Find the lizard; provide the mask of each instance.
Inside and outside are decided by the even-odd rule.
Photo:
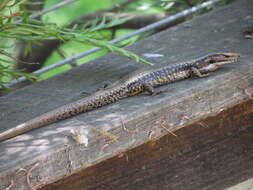
[[[146,91],[153,95],[159,94],[161,92],[155,90],[156,87],[164,85],[184,79],[195,77],[200,78],[209,76],[214,71],[221,67],[222,65],[235,62],[239,60],[240,56],[238,53],[230,52],[223,52],[219,53],[212,53],[194,60],[174,64],[162,67],[141,72],[121,81],[117,82],[116,84],[106,88],[103,90],[68,104],[62,106],[38,116],[1,133],[0,134],[0,142],[9,139],[27,132],[59,121],[76,115],[82,113],[93,110],[106,105],[127,97],[133,96],[142,92]]]

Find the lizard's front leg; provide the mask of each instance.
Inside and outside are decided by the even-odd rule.
[[[206,77],[210,75],[210,73],[206,72],[203,70],[201,70],[195,67],[194,67],[189,68],[191,69],[191,73],[193,77],[197,77],[201,78]]]
[[[144,91],[145,89],[148,93],[149,92],[150,95],[154,96],[162,93],[167,92],[171,90],[172,90],[172,88],[168,88],[164,90],[158,90],[160,91],[155,90],[155,89],[152,85],[147,83],[143,83]]]

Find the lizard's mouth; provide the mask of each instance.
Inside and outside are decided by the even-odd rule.
[[[223,64],[233,63],[238,61],[240,57],[241,56],[237,53],[227,52],[229,53],[222,53],[211,56],[209,62],[218,66],[225,65]]]

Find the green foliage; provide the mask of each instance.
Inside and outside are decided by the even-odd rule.
[[[95,32],[109,28],[115,25],[120,24],[126,21],[128,19],[116,19],[109,23],[105,22],[105,18],[99,21],[97,20],[91,24],[91,28],[81,27],[67,28],[59,25],[29,18],[24,9],[22,12],[19,6],[23,1],[5,0],[0,6],[0,10],[2,15],[6,15],[0,19],[0,39],[17,40],[21,40],[32,43],[39,43],[40,40],[51,40],[58,39],[64,42],[72,41],[87,45],[90,45],[103,48],[111,52],[115,52],[120,54],[131,58],[138,62],[142,62],[147,64],[151,64],[151,63],[141,58],[135,54],[129,51],[123,49],[104,41],[93,38]],[[8,80],[22,76],[32,80],[37,78],[31,74],[27,74],[20,71],[13,70],[9,63],[12,59],[13,63],[17,60],[6,50],[0,49],[0,54],[7,57],[11,59],[11,60],[7,60],[0,57],[0,86],[5,88],[5,84]]]
[[[107,42],[113,38],[124,35],[132,31],[128,29],[120,29],[116,31],[111,30],[111,27],[121,24],[132,18],[116,18],[110,22],[104,17],[91,20],[83,25],[76,25],[71,28],[65,27],[76,18],[93,12],[112,8],[114,6],[121,3],[126,2],[126,0],[81,0],[46,14],[42,16],[41,20],[29,19],[30,12],[26,10],[24,5],[37,4],[31,0],[0,0],[0,87],[5,87],[5,83],[22,75],[30,80],[41,80],[55,75],[69,69],[73,66],[68,64],[43,74],[39,78],[31,74],[24,73],[13,69],[14,63],[21,60],[16,60],[14,45],[17,40],[22,40],[28,43],[26,49],[26,53],[31,53],[31,44],[35,43],[39,44],[41,40],[49,40],[58,39],[64,42],[49,58],[46,62],[44,66],[53,64],[65,58],[95,47],[101,47],[103,50],[78,60],[74,64],[81,64],[104,55],[108,52],[115,52],[125,56],[129,57],[138,62],[142,62],[148,64],[152,64],[133,53],[120,48],[130,44],[143,37],[143,34],[132,38],[120,43],[116,46]],[[171,14],[196,5],[207,0],[137,0],[126,6],[121,7],[115,12],[120,12],[146,14],[162,13]],[[57,3],[62,2],[62,0],[44,0],[44,8],[48,8]],[[226,0],[228,2],[233,0]]]
[[[5,86],[5,79],[11,78],[18,79],[16,78],[23,76],[21,77],[25,77],[31,81],[34,81],[38,78],[30,74],[25,73],[15,70],[11,68],[9,67],[11,66],[5,66],[2,64],[0,64],[0,74],[1,78],[0,83],[0,87],[4,89],[7,89],[7,86]]]

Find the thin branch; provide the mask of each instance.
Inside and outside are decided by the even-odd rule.
[[[5,51],[0,49],[0,54],[4,55],[18,62],[20,62],[24,64],[40,64],[38,63],[33,63],[27,62],[20,60],[13,56],[9,53]]]
[[[153,23],[158,21],[166,17],[166,14],[162,13],[158,14],[159,13],[153,14],[148,14],[128,13],[122,13],[106,12],[102,11],[104,12],[97,12],[93,14],[85,15],[87,16],[82,16],[82,18],[79,18],[71,23],[71,27],[72,26],[76,24],[83,24],[100,17],[105,17],[106,21],[106,22],[110,22],[116,19],[122,18],[121,19],[127,18],[131,18],[130,19],[123,23],[115,26],[110,27],[110,29],[120,29],[124,28],[131,29],[137,29]]]
[[[73,3],[79,0],[66,0],[64,1],[59,3],[53,6],[43,10],[41,12],[34,14],[30,15],[29,17],[33,19],[36,18],[37,18],[47,13],[55,10],[65,6]]]
[[[84,15],[77,18],[70,24],[70,27],[75,25],[76,24],[82,24],[86,22],[88,20],[89,20],[101,17],[101,16],[105,16],[106,13],[109,13],[118,11],[124,7],[125,7],[132,3],[136,1],[139,1],[137,0],[128,0],[120,4],[116,4],[111,8],[99,11],[94,12],[89,14]]]
[[[75,2],[79,0],[66,0],[64,1],[59,3],[55,5],[53,5],[53,6],[38,12],[38,13],[33,14],[28,17],[32,19],[38,18],[43,15],[47,13],[63,7],[70,4]],[[22,22],[22,20],[18,20],[15,22],[13,23],[18,23]]]
[[[123,8],[121,7],[125,7],[134,2],[139,1],[137,0],[126,0],[126,1],[120,4],[115,4],[111,10],[111,11],[115,11],[120,10]]]
[[[193,7],[195,5],[189,0],[185,0],[185,2],[189,7]]]

